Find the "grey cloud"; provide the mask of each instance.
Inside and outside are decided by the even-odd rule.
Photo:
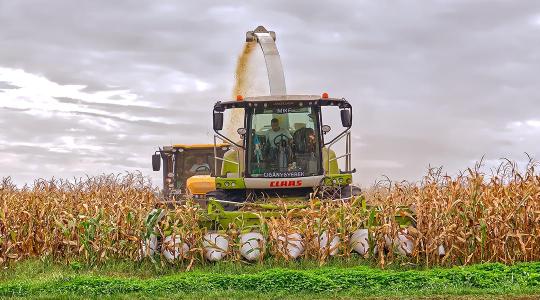
[[[302,3],[281,0],[239,4],[232,1],[165,2],[96,1],[86,2],[63,1],[39,4],[22,1],[0,1],[0,67],[19,68],[33,74],[39,74],[57,83],[86,85],[88,92],[124,89],[151,103],[151,107],[127,106],[86,102],[79,99],[56,99],[62,102],[99,110],[107,113],[70,112],[45,119],[36,118],[27,111],[0,109],[1,122],[0,141],[43,142],[66,136],[83,139],[92,145],[104,147],[101,153],[75,149],[70,155],[29,148],[0,148],[5,157],[14,155],[15,159],[48,167],[41,170],[41,176],[141,169],[147,174],[152,174],[145,160],[159,145],[181,142],[211,142],[210,112],[213,102],[230,96],[236,58],[242,46],[245,31],[262,24],[278,33],[277,43],[283,60],[289,93],[317,94],[326,91],[335,96],[348,98],[354,105],[355,163],[360,166],[357,180],[367,185],[384,173],[396,180],[418,180],[429,165],[444,165],[451,173],[464,168],[485,154],[488,159],[506,158],[524,160],[523,151],[540,158],[540,129],[525,125],[509,129],[508,123],[540,119],[540,89],[537,78],[540,67],[540,25],[532,24],[531,19],[540,15],[540,5],[538,1],[366,2],[359,1]],[[1,176],[22,174],[20,182],[36,176],[22,168],[3,161]],[[116,129],[111,132],[90,123],[114,122]],[[194,85],[195,79],[211,84],[208,90],[197,91]],[[117,116],[126,114],[142,119],[133,122]],[[326,120],[339,129],[339,122],[333,117]],[[0,83],[0,90],[14,87]],[[174,90],[174,85],[182,85],[186,88]],[[150,121],[160,117],[167,122]]]
[[[0,81],[0,92],[2,92],[2,89],[14,89],[18,87],[14,85],[12,85],[6,82]]]

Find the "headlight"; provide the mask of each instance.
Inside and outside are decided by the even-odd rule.
[[[343,178],[339,178],[338,181],[340,184],[343,183]]]
[[[235,187],[236,185],[233,181],[231,184],[232,187]]]
[[[229,187],[230,186],[230,182],[226,181],[228,182],[225,182],[225,187]]]

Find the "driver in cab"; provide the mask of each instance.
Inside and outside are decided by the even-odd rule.
[[[277,148],[276,142],[277,143],[278,143],[282,140],[287,140],[288,143],[292,142],[292,136],[288,130],[283,128],[280,128],[279,121],[276,117],[271,120],[271,130],[267,131],[266,134],[266,140],[269,145],[273,148]]]
[[[189,173],[193,175],[194,175],[201,172],[207,172],[210,170],[210,166],[206,163],[204,161],[202,157],[197,157],[196,160],[195,164],[189,169]]]

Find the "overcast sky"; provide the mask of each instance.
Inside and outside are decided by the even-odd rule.
[[[245,32],[261,24],[277,33],[277,42],[284,66],[288,92],[292,94],[320,94],[327,91],[331,96],[347,98],[354,106],[354,129],[353,164],[358,171],[354,179],[363,185],[371,184],[384,174],[395,180],[419,180],[428,166],[443,166],[451,174],[472,165],[484,155],[488,165],[497,163],[501,157],[524,162],[526,151],[540,160],[540,1],[304,1],[253,1],[249,4],[226,1],[0,1],[0,177],[11,176],[18,185],[37,178],[69,177],[138,170],[157,179],[159,175],[151,171],[150,156],[158,146],[167,144],[212,142],[211,107],[216,100],[229,99],[234,81],[234,67],[245,38]],[[258,72],[255,81],[265,82],[264,73]]]

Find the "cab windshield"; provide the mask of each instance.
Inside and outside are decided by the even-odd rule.
[[[250,117],[251,121],[248,143],[248,171],[252,177],[263,177],[268,178],[275,177],[282,178],[320,175],[321,171],[319,160],[320,154],[317,112],[311,107],[292,108],[288,107],[274,107],[272,108],[254,108]]]
[[[213,150],[190,150],[184,151],[184,149],[179,149],[175,161],[176,185],[175,183],[176,188],[184,188],[187,178],[196,175],[208,175],[212,174],[213,170]]]

